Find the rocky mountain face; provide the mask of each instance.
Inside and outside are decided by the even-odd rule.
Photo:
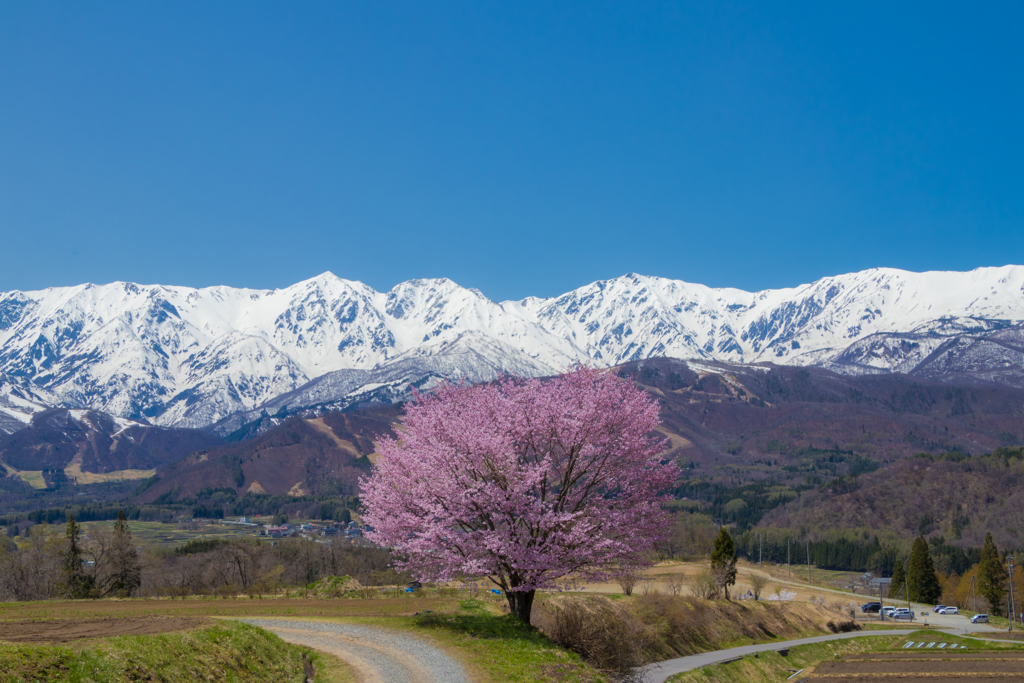
[[[34,414],[25,428],[0,438],[0,462],[17,470],[34,471],[42,470],[72,472],[86,478],[88,474],[102,474],[127,470],[147,470],[179,460],[195,450],[222,445],[221,440],[205,431],[156,427],[94,411],[71,409],[49,409]]]
[[[6,380],[4,376],[0,374],[0,437],[23,429],[30,424],[33,416],[59,404],[59,399],[45,391],[28,383],[23,383],[16,384]]]
[[[578,361],[606,366],[659,357],[748,364],[767,363],[827,368],[845,374],[903,373],[929,378],[1024,384],[1024,267],[1011,266],[970,271],[915,273],[882,268],[829,278],[801,287],[752,293],[635,275],[597,282],[558,297],[498,303],[448,280],[411,280],[385,293],[328,274],[276,291],[215,287],[202,289],[117,283],[0,294],[0,432],[22,428],[35,405],[84,408],[165,426],[207,428],[228,434],[253,421],[317,404],[334,409],[364,402],[398,400],[407,396],[409,382],[429,383],[444,378],[491,379],[501,372],[533,376],[555,373]]]

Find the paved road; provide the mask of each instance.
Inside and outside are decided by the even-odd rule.
[[[780,642],[731,648],[673,659],[649,665],[642,669],[642,683],[662,683],[672,676],[676,674],[719,663],[755,653],[773,651],[810,644],[861,637],[907,635],[914,633],[918,629],[895,629],[880,631],[865,631],[830,635]]]
[[[319,650],[336,656],[351,665],[361,683],[469,683],[469,678],[460,663],[427,641],[389,629],[325,621],[308,621],[284,619],[244,619],[241,620],[277,634],[285,641]]]
[[[917,603],[909,603],[915,614],[928,613],[926,618],[919,617],[912,623],[922,625],[927,621],[929,627],[936,627],[944,629],[956,629],[965,633],[997,632],[1002,630],[987,624],[971,624],[969,617],[961,615],[942,615],[936,614],[931,611],[934,606]],[[847,598],[858,606],[857,611],[859,615],[859,605],[864,603],[877,601],[877,597],[863,595],[852,593],[838,589],[816,586],[809,586],[805,583],[775,577],[763,571],[753,570],[778,584],[791,586],[805,590],[811,590],[833,594]],[[906,608],[907,602],[886,599],[883,604]],[[887,619],[888,623],[907,623],[897,622]]]

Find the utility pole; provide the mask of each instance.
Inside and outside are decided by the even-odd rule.
[[[1010,596],[1010,604],[1011,608],[1010,613],[1011,618],[1009,630],[1013,631],[1013,625],[1016,620],[1016,611],[1013,580],[1013,571],[1014,567],[1013,562],[1014,558],[1013,555],[1008,555],[1007,560],[1009,564],[1009,574]]]
[[[977,614],[976,593],[976,574],[972,579],[971,585],[972,599],[972,603],[973,611]]]
[[[790,580],[792,578],[791,571],[791,539],[787,539],[787,554],[788,576]]]
[[[762,566],[763,556],[763,538],[761,534],[759,534],[759,568],[763,567]]]

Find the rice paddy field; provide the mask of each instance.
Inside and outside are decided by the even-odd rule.
[[[192,526],[173,523],[130,521],[129,527],[133,537],[138,545],[149,548],[173,548],[192,540],[208,538],[224,539],[258,537],[257,527],[226,523],[202,523]],[[115,521],[102,521],[100,522],[86,522],[82,524],[86,533],[103,528],[112,531]],[[53,525],[55,530],[63,531],[63,526]],[[262,519],[258,520],[269,524],[270,518]]]

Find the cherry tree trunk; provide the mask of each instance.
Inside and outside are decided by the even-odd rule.
[[[510,591],[506,592],[506,597],[508,601],[511,613],[516,616],[519,620],[526,624],[530,624],[532,606],[535,594],[533,589],[528,591]]]

